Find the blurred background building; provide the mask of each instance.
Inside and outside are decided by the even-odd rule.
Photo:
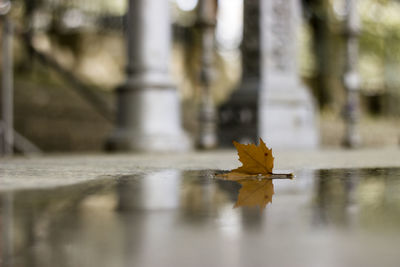
[[[83,1],[71,0],[2,0],[0,5],[1,13],[1,60],[2,88],[13,87],[13,94],[1,91],[2,112],[1,137],[7,136],[8,121],[13,121],[14,151],[100,151],[106,148],[144,150],[156,140],[162,143],[176,144],[160,150],[230,146],[232,140],[253,141],[260,135],[267,140],[271,138],[272,147],[292,147],[303,142],[305,147],[360,146],[391,146],[399,144],[400,58],[400,0],[292,0],[289,4],[279,6],[280,0],[270,7],[265,1],[245,0],[118,0],[114,1],[94,0]],[[268,95],[275,86],[290,88],[286,95]],[[269,43],[269,37],[275,35],[276,43]],[[279,137],[291,141],[279,144]],[[157,8],[158,3],[165,3],[165,9]],[[121,141],[123,135],[135,137]],[[271,81],[271,73],[275,73],[276,81]],[[163,146],[155,144],[153,151]]]

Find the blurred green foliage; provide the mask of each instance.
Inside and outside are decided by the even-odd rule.
[[[363,90],[376,91],[388,90],[388,88],[396,88],[396,92],[400,90],[400,75],[397,74],[400,72],[400,1],[388,0],[361,0],[359,9],[361,16],[362,27],[360,37],[360,69],[363,81]]]

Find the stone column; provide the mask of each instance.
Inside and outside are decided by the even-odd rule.
[[[14,92],[13,83],[13,49],[12,45],[13,41],[13,26],[7,14],[10,11],[11,5],[10,1],[2,1],[0,4],[0,16],[2,20],[3,27],[2,38],[2,74],[1,89],[2,93],[1,97],[2,101],[1,105],[2,107],[2,121],[0,121],[0,138],[2,139],[0,143],[0,155],[12,155],[14,146],[14,129],[13,120],[14,122],[13,113],[14,103],[13,96]]]
[[[219,141],[222,146],[232,146],[232,139],[241,143],[252,142],[254,143],[258,141],[257,136],[257,117],[258,97],[260,85],[260,26],[259,22],[260,4],[260,0],[244,0],[243,29],[243,39],[241,47],[242,57],[242,81],[237,90],[235,90],[228,100],[219,109]]]
[[[171,80],[169,70],[171,47],[171,25],[169,11],[169,1],[161,0],[129,0],[127,19],[127,82],[117,89],[117,126],[108,144],[108,148],[112,150],[155,151],[172,151],[185,150],[190,147],[190,142],[183,130],[181,124],[180,101],[175,87]]]
[[[358,62],[358,45],[359,23],[359,19],[357,11],[357,0],[346,0],[346,10],[345,39],[346,43],[345,60],[345,68],[343,76],[343,84],[346,91],[346,104],[344,109],[344,113],[346,128],[343,141],[343,145],[350,148],[359,147],[361,140],[358,130],[358,125],[360,109],[359,98],[359,88],[360,80],[357,68]]]
[[[216,16],[217,3],[216,0],[200,0],[197,8],[198,14],[197,28],[198,28],[200,35],[201,51],[199,84],[201,91],[201,96],[199,110],[199,123],[197,140],[196,144],[199,148],[206,149],[214,148],[217,144],[216,123],[216,115],[214,103],[212,96],[211,87],[213,81],[214,75],[215,32]]]
[[[259,111],[258,116],[259,127],[258,132],[267,144],[274,148],[313,148],[317,146],[318,142],[318,130],[316,126],[316,120],[314,102],[309,92],[302,84],[297,73],[296,54],[296,40],[297,28],[300,23],[300,9],[299,0],[275,0],[273,1],[261,1],[261,12],[260,16],[261,30],[261,88],[259,100]]]
[[[244,2],[243,19],[244,19],[243,28],[243,40],[241,48],[242,54],[242,66],[243,70],[242,75],[242,84],[239,90],[240,91],[247,95],[257,95],[260,85],[260,13],[260,0],[249,0]]]

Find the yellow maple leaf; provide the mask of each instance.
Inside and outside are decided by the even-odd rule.
[[[274,193],[274,189],[272,179],[246,179],[237,181],[242,186],[239,192],[238,198],[236,203],[234,207],[247,206],[259,206],[260,211],[265,208],[268,203],[272,202],[272,197]]]
[[[236,169],[232,170],[232,172],[253,175],[261,174],[264,175],[272,174],[273,164],[274,158],[272,155],[272,149],[268,149],[268,148],[262,139],[260,137],[260,143],[257,147],[255,144],[241,144],[235,141],[233,143],[237,150],[238,151],[239,159],[242,163],[242,166]]]

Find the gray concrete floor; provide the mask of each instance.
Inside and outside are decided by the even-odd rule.
[[[89,155],[75,154],[61,155],[49,154],[44,156],[28,158],[23,157],[5,158],[0,159],[0,191],[33,188],[44,188],[78,183],[101,178],[139,174],[162,169],[193,170],[211,169],[222,170],[229,170],[241,166],[236,151],[232,150],[215,150],[217,151],[159,154],[97,154]],[[385,148],[383,149],[343,150],[286,151],[273,151],[275,158],[275,170],[289,170],[294,171],[308,169],[355,168],[390,167],[400,167],[400,148]]]

